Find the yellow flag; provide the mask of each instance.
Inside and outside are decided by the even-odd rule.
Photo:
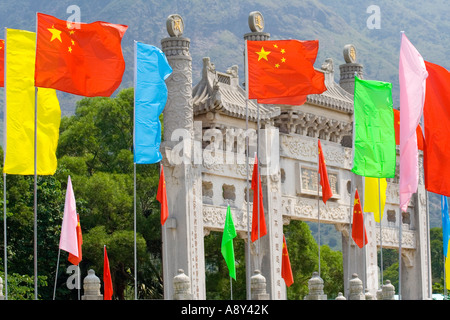
[[[380,189],[378,186],[378,178],[365,177],[364,196],[364,207],[363,212],[374,212],[374,217],[376,222],[380,222],[383,216],[386,199],[386,193],[387,183],[385,178],[379,178],[380,182]],[[381,201],[381,217],[380,214],[380,207],[379,205]],[[379,198],[379,188],[381,196]]]
[[[450,289],[450,271],[450,259],[447,257],[445,257],[445,269],[446,279],[446,283],[445,285],[447,289]]]
[[[6,113],[5,117],[6,121],[6,138],[4,172],[8,174],[34,175],[34,138],[35,116],[35,102],[36,96],[34,82],[36,34],[28,31],[11,29],[6,29],[5,73]],[[37,94],[37,147],[36,162],[38,175],[51,175],[55,173],[57,165],[56,151],[59,135],[59,130],[61,115],[59,103],[54,89],[39,88]]]

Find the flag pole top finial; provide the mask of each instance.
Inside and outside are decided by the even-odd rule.
[[[180,37],[183,35],[184,29],[184,22],[182,18],[179,14],[171,14],[173,15],[169,15],[166,21],[166,27],[168,32],[171,37]]]
[[[262,14],[258,11],[252,11],[254,12],[250,12],[248,19],[248,23],[251,31],[254,32],[263,32],[265,24],[264,23],[264,19]]]

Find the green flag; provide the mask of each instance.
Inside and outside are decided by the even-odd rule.
[[[229,275],[236,281],[236,275],[235,262],[234,253],[233,240],[237,235],[231,213],[230,208],[228,205],[225,222],[223,234],[221,247],[221,251],[229,270]]]
[[[392,83],[369,80],[362,80],[355,76],[354,103],[354,152],[352,172],[361,176],[379,178],[394,178],[396,163],[396,149],[393,106],[392,97]]]

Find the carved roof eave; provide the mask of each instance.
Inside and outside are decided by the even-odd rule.
[[[204,67],[202,79],[193,89],[192,100],[194,115],[198,115],[213,111],[217,111],[235,118],[246,119],[248,107],[248,120],[256,123],[258,114],[258,105],[252,100],[246,101],[246,93],[243,88],[237,85],[237,75],[231,75],[229,72],[225,73],[216,72],[213,65],[206,59],[204,59]],[[272,105],[265,105],[259,104],[259,120],[264,121],[280,115],[280,108]],[[225,77],[229,77],[234,84],[229,84],[218,81],[218,75]]]
[[[325,85],[327,88],[327,90],[321,94],[312,94],[307,96],[307,102],[311,104],[329,108],[335,110],[351,114],[353,114],[353,96],[337,84],[334,80],[334,72],[327,71],[321,70],[316,69],[316,70],[324,73],[325,77]]]

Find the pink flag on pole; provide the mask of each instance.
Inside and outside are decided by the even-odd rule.
[[[63,220],[61,230],[59,248],[72,254],[78,257],[77,226],[78,222],[76,210],[76,204],[74,195],[70,175],[68,179],[67,187]]]
[[[422,114],[425,97],[426,83],[426,79],[428,75],[424,61],[420,54],[408,39],[404,33],[402,33],[399,64],[400,105],[400,179],[399,183],[400,199],[400,207],[402,211],[406,211],[412,194],[417,191],[419,174],[417,142],[416,129],[419,124]]]

